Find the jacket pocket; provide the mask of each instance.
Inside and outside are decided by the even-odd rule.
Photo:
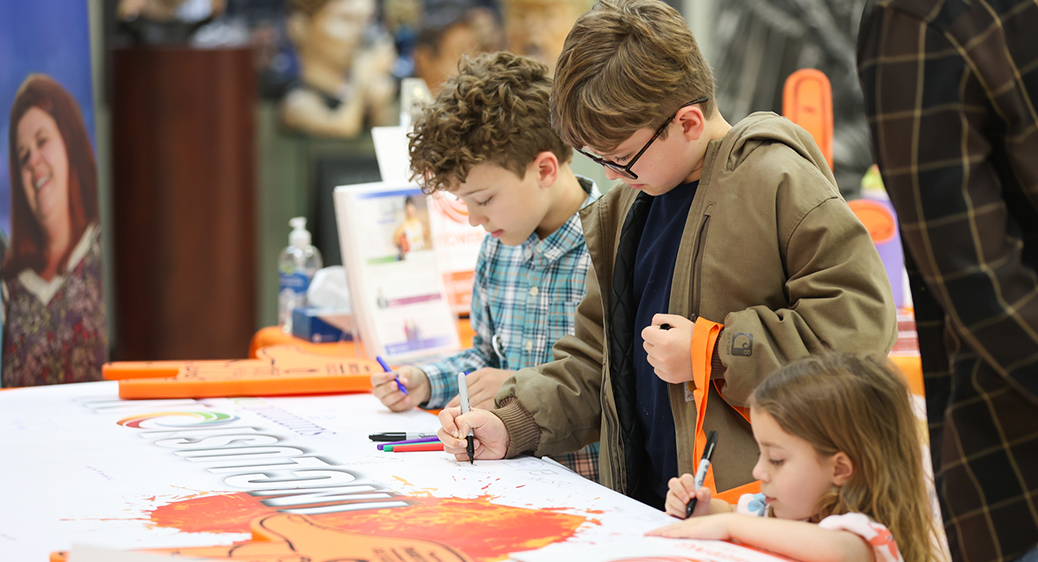
[[[625,467],[625,453],[622,442],[620,424],[615,409],[615,399],[612,399],[611,380],[608,374],[609,370],[609,363],[607,358],[603,366],[602,392],[600,402],[603,419],[603,430],[600,435],[601,450],[600,457],[600,483],[606,484],[620,493],[628,493]]]
[[[699,227],[694,249],[693,260],[692,282],[693,286],[692,321],[699,317],[701,309],[703,267],[706,238],[708,233],[711,217],[710,213],[712,208],[708,207],[704,214],[702,221]]]

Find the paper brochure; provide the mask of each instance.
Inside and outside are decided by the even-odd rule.
[[[449,192],[441,191],[428,196],[429,220],[434,249],[452,310],[458,314],[468,314],[470,309],[474,270],[486,232],[483,228],[469,224],[468,209],[462,201]],[[403,184],[409,181],[410,175],[407,131],[406,127],[374,127],[372,133],[376,154],[383,182],[390,184]]]
[[[407,128],[400,126],[388,126],[384,127],[372,127],[371,132],[381,179],[383,183],[398,184],[408,184],[411,173],[409,162],[409,155],[407,133]]]
[[[364,349],[370,359],[379,354],[391,363],[407,362],[458,351],[461,346],[456,327],[456,316],[452,313],[431,240],[427,198],[416,185],[374,183],[336,187],[334,197],[340,240],[352,300]]]
[[[430,223],[434,246],[452,310],[459,314],[468,314],[470,310],[475,268],[486,232],[482,227],[475,227],[470,224],[467,206],[459,199],[449,192],[438,192],[429,196]]]

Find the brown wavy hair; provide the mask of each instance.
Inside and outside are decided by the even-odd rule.
[[[830,456],[843,451],[853,463],[853,472],[849,482],[820,498],[813,523],[833,514],[862,513],[883,524],[892,532],[906,562],[934,562],[938,559],[934,551],[936,529],[926,489],[926,478],[922,461],[921,430],[912,409],[908,385],[900,373],[888,366],[886,358],[833,352],[792,362],[768,377],[755,390],[750,406],[770,414],[785,432],[808,441],[820,455]]]
[[[27,267],[40,271],[45,265],[46,241],[42,229],[35,219],[28,202],[23,185],[17,145],[17,128],[20,120],[31,108],[38,107],[54,119],[64,142],[69,162],[68,194],[72,244],[59,261],[63,269],[71,252],[91,223],[98,220],[97,170],[94,154],[78,103],[57,81],[43,74],[30,74],[18,89],[10,112],[9,143],[9,167],[11,183],[11,227],[10,246],[0,269],[3,279],[11,279]]]
[[[484,162],[491,162],[523,178],[527,168],[540,152],[551,151],[562,164],[571,161],[573,151],[552,130],[549,119],[549,97],[551,89],[551,78],[545,65],[531,59],[504,52],[483,54],[473,59],[465,57],[461,61],[459,74],[449,79],[433,103],[416,119],[413,131],[408,134],[412,177],[426,193],[453,189],[465,181],[472,167]]]
[[[705,117],[710,117],[715,112],[713,75],[685,21],[675,9],[658,0],[601,0],[591,10],[580,17],[568,35],[557,63],[551,99],[551,120],[554,129],[564,141],[575,147],[589,147],[609,153],[640,128],[656,129],[667,116],[689,101],[705,96],[711,98],[702,106]]]

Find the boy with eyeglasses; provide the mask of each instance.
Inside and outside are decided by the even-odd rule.
[[[833,176],[809,132],[772,113],[756,113],[733,126],[726,122],[713,101],[714,79],[685,22],[677,12],[659,0],[603,0],[575,23],[559,59],[551,99],[552,124],[562,139],[606,166],[607,178],[623,178],[629,187],[616,187],[580,214],[592,262],[585,298],[577,309],[575,335],[563,338],[554,347],[555,361],[515,373],[496,395],[496,409],[460,415],[456,407],[440,412],[445,450],[465,459],[464,436],[474,428],[477,443],[476,458],[502,458],[528,452],[541,455],[576,449],[601,437],[600,482],[662,510],[670,478],[697,470],[707,431],[720,433],[707,481],[712,490],[736,492],[754,479],[751,472],[759,453],[744,412],[750,393],[760,380],[785,362],[828,349],[856,352],[889,352],[897,335],[894,305],[887,276],[870,236],[842,199]]]

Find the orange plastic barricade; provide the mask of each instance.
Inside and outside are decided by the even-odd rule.
[[[336,357],[311,352],[295,346],[271,346],[258,350],[256,359],[184,361],[111,362],[104,365],[102,371],[105,379],[119,380],[119,397],[125,399],[196,398],[239,396],[259,396],[371,391],[370,375],[383,370],[376,361],[347,357]]]
[[[833,112],[831,83],[824,73],[815,69],[800,69],[791,74],[785,81],[783,95],[783,115],[811,133],[831,169],[833,169]]]

